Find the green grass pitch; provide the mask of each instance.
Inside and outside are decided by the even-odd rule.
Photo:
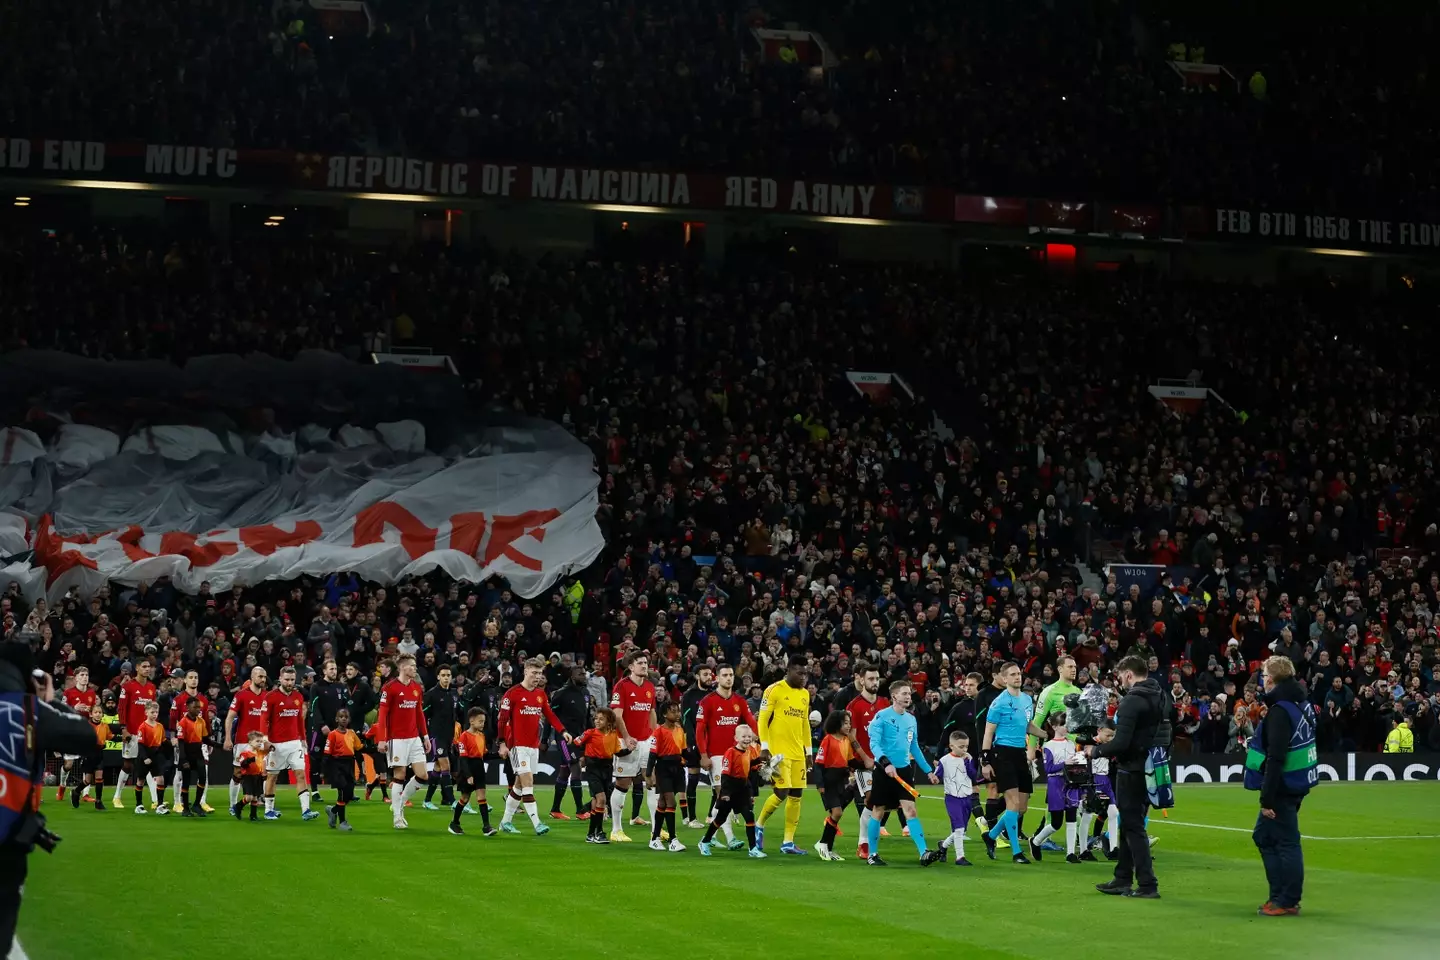
[[[1118,941],[1148,944],[1125,954],[1146,960],[1220,956],[1262,958],[1434,957],[1440,930],[1440,785],[1429,783],[1323,784],[1301,810],[1308,875],[1302,917],[1271,919],[1254,914],[1267,891],[1251,837],[1256,795],[1231,786],[1179,787],[1177,808],[1151,822],[1162,901],[1132,901],[1101,896],[1091,886],[1111,875],[1108,863],[1069,865],[1053,854],[1029,868],[987,860],[972,824],[967,853],[975,867],[917,866],[913,844],[898,835],[881,843],[887,869],[775,855],[763,862],[723,851],[706,860],[694,849],[700,832],[682,828],[685,853],[651,852],[633,827],[634,844],[599,847],[583,844],[584,824],[558,822],[549,836],[479,836],[477,817],[465,817],[466,837],[446,834],[447,813],[412,808],[406,833],[391,829],[387,806],[377,801],[352,806],[353,834],[328,831],[324,819],[303,824],[293,793],[280,796],[280,822],[239,823],[220,814],[201,822],[58,804],[49,790],[43,810],[64,841],[55,855],[32,855],[19,938],[33,960],[126,956],[154,959],[259,957],[276,951],[316,959],[388,956],[402,943],[405,956],[622,957],[764,956],[792,960],[882,956],[1081,960],[1113,956]],[[822,817],[817,794],[809,792],[799,838],[807,849],[818,838]],[[919,808],[933,845],[946,830],[941,803],[927,797]],[[836,849],[853,856],[856,822],[851,811]],[[777,850],[783,817],[776,815],[766,847]],[[540,790],[542,814],[551,794]]]

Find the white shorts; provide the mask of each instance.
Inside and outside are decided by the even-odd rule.
[[[856,785],[859,794],[862,801],[871,792],[873,781],[873,771],[869,770],[856,770],[854,773]]]
[[[718,790],[719,788],[724,766],[724,759],[723,755],[715,755],[708,758],[709,782],[712,789]]]
[[[72,762],[81,759],[79,755],[62,754],[61,758],[63,762]]]
[[[232,762],[233,766],[238,767],[241,765],[241,755],[245,752],[249,750],[248,740],[233,743]]]
[[[627,756],[621,756],[617,755],[614,759],[614,777],[619,778],[632,778],[645,775],[652,744],[651,740],[637,741],[636,748]]]
[[[388,763],[391,768],[408,767],[414,764],[427,764],[427,759],[424,741],[420,738],[393,739],[389,741]]]
[[[516,775],[526,774],[533,775],[537,772],[540,758],[540,750],[534,747],[514,746],[509,748],[509,760],[513,770]]]
[[[139,744],[138,737],[132,737],[124,743],[122,749],[122,759],[138,759]]]
[[[286,770],[301,772],[305,771],[305,759],[306,753],[304,741],[294,740],[280,743],[274,743],[271,750],[266,759],[266,769],[268,773],[276,773]]]

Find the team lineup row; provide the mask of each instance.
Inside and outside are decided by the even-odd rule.
[[[882,697],[878,669],[856,669],[856,698],[825,719],[824,737],[812,752],[810,703],[801,659],[765,691],[757,718],[736,691],[731,667],[699,671],[694,698],[664,704],[662,717],[644,653],[629,657],[608,706],[592,710],[590,728],[573,734],[551,708],[542,660],[527,661],[523,679],[499,700],[497,752],[511,774],[499,828],[492,827],[485,795],[486,712],[471,708],[460,723],[452,714],[427,718],[427,698],[408,655],[396,660],[396,678],[382,689],[376,721],[366,731],[390,774],[393,827],[406,830],[405,809],[423,786],[428,809],[437,785],[454,813],[448,831],[463,835],[462,812],[480,814],[486,835],[517,831],[513,819],[523,808],[537,834],[549,833],[535,802],[534,782],[546,723],[559,740],[562,759],[555,811],[567,779],[579,802],[581,781],[590,788],[587,843],[629,842],[623,829],[625,796],[633,792],[631,824],[651,826],[650,848],[682,852],[677,825],[706,830],[699,851],[709,857],[721,830],[727,847],[763,859],[765,825],[773,814],[785,806],[784,855],[806,855],[796,842],[804,789],[812,782],[819,788],[827,815],[815,852],[824,860],[840,860],[833,847],[845,809],[852,804],[861,812],[857,857],[877,866],[885,819],[895,810],[926,866],[952,852],[958,864],[969,865],[962,846],[969,818],[976,817],[991,858],[1002,844],[1023,864],[1025,842],[1034,857],[1061,849],[1048,839],[1064,825],[1066,860],[1094,859],[1089,838],[1096,816],[1105,817],[1107,847],[1113,857],[1116,819],[1106,761],[1084,762],[1042,693],[1043,719],[1021,687],[1019,667],[1002,665],[981,697],[985,744],[980,762],[970,755],[970,733],[950,730],[945,752],[933,767],[917,743],[909,682],[899,681]],[[234,756],[228,810],[276,820],[275,784],[288,771],[296,782],[303,820],[317,819],[305,739],[307,704],[295,685],[295,669],[286,666],[274,691],[259,667],[236,695],[224,721],[224,748]],[[137,813],[145,813],[140,786],[149,787],[153,811],[164,814],[166,779],[174,770],[177,807],[185,817],[213,813],[208,803],[206,702],[191,679],[174,699],[168,740],[146,664],[144,668],[120,691],[123,762],[112,801],[118,808],[126,782],[134,783]],[[366,770],[364,744],[343,707],[322,728],[324,781],[338,792],[327,812],[331,828],[350,830],[345,808],[355,801],[357,769]],[[939,850],[929,850],[915,806],[914,769],[943,786],[950,829]],[[1031,839],[1018,832],[1033,782],[1038,739],[1045,735],[1048,819]],[[702,823],[694,797],[703,769],[712,787],[711,811]],[[99,782],[97,757],[77,757],[82,785]],[[100,703],[90,701],[99,744],[110,738]],[[766,782],[774,788],[756,817],[753,800]],[[85,709],[86,689],[66,691],[72,706]],[[1081,765],[1093,775],[1088,792],[1075,785]],[[642,794],[651,816],[638,816]],[[981,813],[978,787],[989,793]],[[1031,720],[1049,721],[1043,733]]]

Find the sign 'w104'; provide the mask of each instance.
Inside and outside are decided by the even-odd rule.
[[[1392,249],[1397,251],[1440,248],[1440,223],[1347,217],[1343,216],[1221,208],[1214,211],[1212,224],[1214,233],[1226,237],[1238,236],[1287,245],[1299,243],[1357,249]]]

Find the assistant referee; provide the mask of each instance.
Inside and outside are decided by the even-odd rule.
[[[983,837],[989,857],[995,860],[997,841],[1002,831],[1008,837],[1014,863],[1029,864],[1019,842],[1019,826],[1033,790],[1031,763],[1033,747],[1028,746],[1027,735],[1043,738],[1043,734],[1032,722],[1035,707],[1032,698],[1021,690],[1022,672],[1017,663],[1007,661],[998,674],[1005,687],[994,700],[987,711],[982,758],[987,767],[986,774],[1004,795],[1006,811]]]

